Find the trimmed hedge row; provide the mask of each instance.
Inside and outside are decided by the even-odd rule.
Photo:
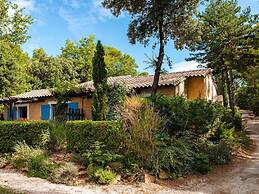
[[[119,149],[121,140],[119,142],[120,134],[120,125],[118,122],[106,121],[69,121],[63,126],[66,131],[67,145],[68,150],[77,152],[82,154],[87,150],[97,141],[104,143],[110,150],[115,150]],[[44,134],[51,132],[52,128],[56,126],[52,122],[42,121],[18,122],[20,121],[10,122],[5,121],[0,123],[0,153],[5,153],[12,152],[15,144],[25,141],[28,145],[32,146],[36,146],[41,144],[42,140]]]
[[[97,141],[104,143],[110,151],[114,150],[114,151],[119,149],[121,144],[120,137],[121,133],[120,132],[120,125],[118,122],[110,121],[72,121],[66,123],[67,137],[67,147],[69,151],[74,151],[80,153],[80,154],[85,153],[85,151],[90,149],[93,144]]]
[[[48,122],[39,121],[23,122],[16,121],[14,122],[1,121],[0,124],[0,153],[5,153],[13,151],[13,146],[19,142],[23,142],[24,141],[29,145],[35,146],[40,144],[42,141],[42,134],[46,133],[47,132],[51,129],[51,124]]]

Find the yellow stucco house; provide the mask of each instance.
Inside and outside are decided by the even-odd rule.
[[[200,70],[177,72],[162,74],[160,78],[158,92],[159,93],[169,96],[181,95],[186,97],[187,99],[191,100],[199,98],[209,100],[215,101],[217,97],[216,89],[212,77],[212,73],[211,69],[202,69]],[[54,111],[57,101],[52,91],[48,89],[44,89],[40,90],[35,90],[6,98],[0,100],[0,103],[4,104],[5,106],[4,116],[5,120],[50,120],[55,118],[55,111]],[[72,96],[68,104],[68,108],[74,113],[78,113],[78,117],[72,118],[70,120],[81,119],[91,119],[92,95],[91,95],[94,90],[93,82],[91,81],[83,83],[79,85],[84,89],[82,93]],[[136,94],[142,96],[149,96],[151,93],[151,89],[153,81],[153,76],[139,76],[135,77],[131,76],[119,76],[117,77],[112,77],[108,78],[108,84],[121,84],[126,87],[135,91]]]

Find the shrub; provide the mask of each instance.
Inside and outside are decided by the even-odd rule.
[[[85,152],[86,153],[82,154],[84,164],[88,166],[88,165],[93,164],[100,167],[105,167],[113,162],[117,161],[122,159],[122,156],[114,153],[110,152],[105,145],[97,141],[91,146],[92,147],[88,150],[85,150]]]
[[[29,162],[35,158],[46,158],[44,151],[40,149],[36,149],[32,148],[25,143],[18,143],[14,148],[15,151],[14,152],[11,156],[11,163],[14,167],[19,168],[24,168],[28,167],[28,162]]]
[[[46,179],[49,177],[53,170],[54,170],[59,166],[49,161],[46,157],[47,156],[37,155],[33,157],[28,161],[27,167],[28,169],[28,175],[33,177],[37,177],[41,178]]]
[[[236,102],[238,106],[242,109],[250,110],[254,112],[257,115],[259,115],[259,99],[258,92],[259,94],[259,89],[258,85],[251,85],[249,86],[238,88],[236,95]]]
[[[163,121],[161,117],[156,113],[152,105],[146,102],[142,99],[137,97],[126,98],[124,105],[120,109],[120,116],[123,123],[123,127],[124,133],[123,141],[125,148],[126,154],[130,154],[132,158],[136,159],[141,166],[147,166],[151,165],[154,161],[154,157],[157,151],[157,137],[158,133],[162,128]]]
[[[109,184],[113,182],[116,178],[116,174],[109,170],[98,169],[95,173],[95,177],[96,177],[98,183],[103,184]]]
[[[158,163],[156,167],[156,171],[160,170],[161,169],[165,170],[169,173],[171,177],[178,177],[186,174],[192,171],[192,168],[195,157],[195,153],[193,149],[192,148],[192,144],[185,139],[179,138],[179,139],[168,137],[170,136],[165,135],[164,134],[162,143],[159,146],[158,159]]]
[[[61,184],[59,183],[66,184],[70,184],[73,179],[74,178],[79,175],[78,174],[79,170],[78,167],[73,164],[74,163],[68,162],[70,163],[65,163],[65,164],[60,166],[60,167],[55,169],[51,174],[49,178],[49,180],[55,183]]]
[[[207,146],[206,151],[208,155],[210,162],[210,163],[215,164],[221,165],[224,164],[229,163],[227,162],[231,161],[232,154],[232,150],[230,145],[226,142],[224,141],[222,141],[218,144],[211,144]]]
[[[159,112],[166,120],[167,121],[165,126],[171,136],[176,135],[184,131],[188,125],[189,116],[188,113],[189,105],[187,101],[182,97],[179,96],[172,98],[160,95],[159,95],[152,98],[151,99],[157,112]]]
[[[222,123],[228,128],[234,128],[237,130],[242,130],[241,114],[237,111],[233,119],[232,114],[230,110],[223,107],[222,105],[208,101],[199,99],[191,101],[189,101],[182,97],[167,97],[159,95],[152,98],[151,99],[156,109],[166,120],[166,128],[168,132],[171,136],[181,136],[185,135],[185,132],[192,132],[194,135],[199,136],[207,134],[213,127],[215,130],[219,130]]]
[[[64,150],[66,147],[66,138],[67,140],[66,134],[67,132],[65,127],[65,123],[61,121],[50,121],[51,129],[49,132],[50,140],[48,144],[48,149],[60,150]]]
[[[42,145],[42,139],[43,135],[42,134],[48,133],[51,127],[49,123],[47,122],[29,121],[31,122],[21,122],[15,121],[17,122],[0,122],[0,153],[6,153],[14,151],[13,149],[15,145],[19,142],[23,142],[24,141],[29,145],[31,146]]]
[[[87,174],[90,179],[100,184],[108,184],[112,182],[116,179],[116,174],[114,173],[110,170],[106,170],[100,167],[95,166],[94,164],[89,164],[87,168]]]
[[[54,163],[49,162],[43,150],[38,148],[33,148],[29,146],[25,143],[20,143],[15,146],[15,151],[12,155],[10,161],[11,159],[11,164],[16,168],[26,168],[29,176],[33,176],[43,178],[48,178],[48,177],[52,171],[57,167]]]
[[[7,163],[8,165],[10,160],[9,155],[5,155],[7,154],[0,156],[0,169],[6,167]]]
[[[120,125],[118,122],[106,121],[72,121],[66,123],[67,137],[67,146],[69,151],[73,151],[82,154],[86,152],[88,150],[90,150],[95,143],[97,141],[101,142],[106,146],[109,151],[116,153],[121,147],[121,143],[120,138],[121,134]]]

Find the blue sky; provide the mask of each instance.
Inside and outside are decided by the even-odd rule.
[[[145,62],[147,59],[146,55],[150,56],[154,55],[151,46],[145,48],[141,45],[132,45],[128,42],[127,33],[127,29],[130,19],[126,14],[123,15],[118,18],[114,17],[109,11],[101,7],[101,0],[11,0],[16,3],[28,13],[32,15],[34,19],[34,24],[29,28],[29,33],[32,37],[23,47],[25,51],[31,54],[33,49],[42,47],[50,55],[57,55],[60,53],[60,49],[65,43],[66,39],[74,40],[78,40],[93,34],[96,38],[101,40],[103,44],[115,47],[126,53],[132,55],[136,60],[139,65],[139,70],[143,72],[148,65]],[[173,68],[169,71],[176,71],[196,68],[197,63],[193,62],[186,62],[185,59],[189,54],[187,50],[178,51],[174,48],[173,43],[169,42],[166,49],[167,55],[171,57],[173,61]],[[244,8],[250,6],[253,13],[259,13],[259,0],[239,0],[239,4]],[[152,69],[147,70],[152,74]]]

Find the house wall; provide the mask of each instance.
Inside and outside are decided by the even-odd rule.
[[[206,94],[205,77],[200,76],[202,77],[193,77],[187,78],[187,80],[185,82],[185,88],[187,99],[191,100],[198,99],[206,99]]]
[[[175,94],[175,87],[173,86],[166,86],[162,87],[159,87],[157,91],[157,93],[158,93],[168,96],[174,96]],[[142,88],[141,91],[140,95],[150,95],[152,90],[152,88]]]
[[[158,87],[158,93],[168,96],[181,95],[185,96],[187,99],[191,100],[199,98],[204,99],[212,100],[217,95],[216,91],[211,75],[204,77],[203,76],[197,77],[192,77],[188,78],[177,86],[176,87],[172,86]],[[29,120],[41,120],[41,106],[57,100],[53,97],[49,98],[45,98],[40,101],[32,103],[29,103]],[[93,99],[90,97],[73,97],[70,102],[78,102],[78,108],[83,109],[84,111],[85,119],[92,119],[91,108],[92,110]],[[146,96],[151,94],[151,88],[142,88],[139,95]],[[8,106],[4,113],[5,119],[7,119]]]
[[[29,104],[29,120],[41,120],[41,107],[42,105],[56,102],[56,99],[53,97],[48,97],[50,98],[45,98],[37,102],[29,103],[25,103],[28,104]],[[83,108],[83,102],[82,97],[74,97],[72,98],[71,98],[70,102],[78,102],[78,106],[79,108]],[[5,120],[7,120],[8,106],[5,107],[4,116]]]

